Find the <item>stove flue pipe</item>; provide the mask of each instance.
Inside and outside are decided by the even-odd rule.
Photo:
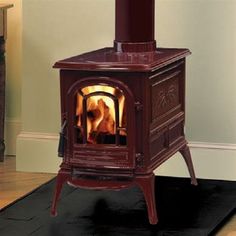
[[[115,20],[116,24],[114,45],[116,52],[141,52],[154,51],[156,48],[156,42],[154,38],[155,32],[155,0],[116,0],[116,18]]]

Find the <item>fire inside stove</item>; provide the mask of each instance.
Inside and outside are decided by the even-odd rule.
[[[126,145],[126,138],[127,134],[126,123],[126,114],[125,97],[122,91],[117,88],[105,85],[94,85],[85,87],[78,91],[77,95],[76,110],[76,125],[77,129],[76,138],[78,143],[81,144],[87,143],[88,144],[107,144]]]

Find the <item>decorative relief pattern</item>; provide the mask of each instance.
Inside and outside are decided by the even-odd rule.
[[[176,86],[172,85],[166,90],[161,90],[158,95],[159,96],[158,99],[158,109],[162,109],[166,107],[170,107],[172,104],[173,103],[176,101],[177,91],[178,88]]]
[[[178,77],[174,77],[168,80],[165,80],[152,86],[152,119],[155,119],[163,115],[172,109],[179,105],[180,101],[179,83],[179,79]]]

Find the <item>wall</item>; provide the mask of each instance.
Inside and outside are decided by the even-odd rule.
[[[53,64],[58,60],[108,45],[112,46],[114,31],[114,1],[106,0],[99,0],[99,2],[92,0],[23,0],[23,73],[22,96],[22,114],[23,128],[17,142],[17,169],[29,171],[52,172],[57,171],[60,161],[57,157],[57,137],[54,135],[59,132],[60,126],[59,116],[60,112],[59,83],[59,71],[52,68]],[[55,164],[48,165],[49,160]]]
[[[188,58],[187,73],[187,114],[186,131],[191,147],[197,175],[206,178],[213,178],[236,179],[234,168],[236,160],[236,96],[234,92],[236,85],[235,77],[236,73],[236,34],[235,29],[236,19],[236,1],[232,0],[223,1],[217,0],[156,0],[156,36],[159,47],[185,47],[190,48],[193,54]],[[91,0],[23,0],[23,73],[22,96],[22,113],[23,129],[18,138],[17,165],[18,170],[39,171],[57,171],[60,160],[56,157],[57,133],[59,129],[59,90],[58,71],[51,68],[54,62],[60,59],[105,46],[111,46],[114,36],[114,1],[108,0],[101,0],[97,1]],[[159,169],[157,173],[167,175],[187,175],[185,167],[178,154]],[[229,168],[226,174],[225,168]],[[49,159],[51,164],[47,165]]]
[[[205,178],[230,179],[236,179],[235,169],[236,163],[236,95],[235,91],[236,87],[236,30],[236,1],[232,0],[157,0],[157,16],[156,20],[157,38],[159,46],[166,47],[186,47],[191,49],[192,55],[188,58],[187,77],[187,94],[186,103],[187,111],[186,134],[192,148],[192,155],[194,160],[197,176]],[[177,158],[165,163],[161,168],[156,171],[160,174],[165,174],[187,175],[186,169],[179,155],[176,155]]]
[[[21,42],[22,18],[22,9],[21,0],[5,0],[0,2],[5,3],[14,4],[14,7],[9,9],[7,12],[8,16],[7,23],[7,31],[6,58],[7,72],[6,81],[6,111],[5,132],[6,154],[9,155],[16,155],[16,135],[20,132],[21,126],[21,51],[22,47]]]
[[[236,60],[236,0],[169,0],[157,0],[157,37],[159,46],[187,47],[191,49],[192,55],[188,60],[187,107],[187,132],[189,140],[206,142],[227,143],[231,143],[236,144],[236,125],[235,121],[236,113],[236,95],[235,91],[236,85],[236,66],[235,68]]]

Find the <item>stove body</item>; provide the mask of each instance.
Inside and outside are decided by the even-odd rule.
[[[188,49],[172,49],[156,48],[156,43],[154,39],[154,0],[116,0],[116,37],[113,48],[104,48],[57,62],[54,67],[60,69],[61,102],[61,111],[62,129],[60,143],[59,154],[63,159],[57,178],[57,182],[51,211],[52,215],[56,215],[56,206],[63,184],[67,181],[71,186],[93,189],[120,189],[129,187],[133,185],[138,185],[144,194],[147,206],[149,222],[155,225],[158,221],[156,207],[153,171],[160,165],[178,151],[182,154],[189,170],[192,184],[197,185],[190,153],[184,134],[185,110],[185,59],[190,53]],[[142,22],[137,18],[141,13],[145,16]],[[124,29],[124,24],[128,24],[128,28]],[[129,9],[135,9],[131,14]]]

